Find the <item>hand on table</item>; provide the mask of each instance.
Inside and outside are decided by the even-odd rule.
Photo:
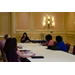
[[[29,40],[26,41],[29,42]]]
[[[17,47],[21,48],[23,46],[20,45]]]
[[[35,53],[31,55],[31,56],[35,56]]]

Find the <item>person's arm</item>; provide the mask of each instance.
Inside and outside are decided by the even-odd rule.
[[[21,40],[21,42],[24,42],[25,38],[22,37]]]
[[[47,43],[41,43],[41,45],[47,45],[48,43],[48,41],[45,42]]]
[[[30,40],[28,36],[27,38],[27,42],[31,41]]]
[[[20,57],[24,58],[28,57],[35,56],[35,54],[29,55],[23,55],[18,49],[16,52]]]

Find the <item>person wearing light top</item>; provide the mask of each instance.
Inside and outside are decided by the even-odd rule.
[[[4,38],[5,39],[0,42],[3,48],[4,47],[6,40],[9,38],[8,34],[5,34]]]
[[[46,43],[40,43],[43,45],[47,45],[47,47],[50,46],[54,46],[54,41],[53,43],[52,37],[49,33],[47,36],[46,34],[45,40],[46,38]]]

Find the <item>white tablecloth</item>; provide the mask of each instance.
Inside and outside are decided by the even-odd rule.
[[[23,46],[23,48],[18,50],[31,50],[34,54],[35,52],[36,56],[44,56],[44,58],[40,59],[42,58],[38,59],[32,59],[30,56],[28,59],[33,62],[69,62],[67,61],[71,62],[75,62],[75,55],[65,52],[57,50],[50,50],[46,49],[47,47],[46,46],[42,46],[38,43],[18,43],[18,46],[21,45]]]

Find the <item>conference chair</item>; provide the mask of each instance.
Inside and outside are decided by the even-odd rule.
[[[54,41],[54,47],[56,45],[56,41]]]
[[[71,44],[67,43],[66,42],[67,52],[69,52],[70,46],[70,45]]]
[[[3,58],[3,62],[8,62],[6,55],[2,47],[1,49],[2,56]]]
[[[74,44],[73,51],[74,56],[75,54],[75,46]]]
[[[0,44],[0,51],[2,47],[1,41]]]

